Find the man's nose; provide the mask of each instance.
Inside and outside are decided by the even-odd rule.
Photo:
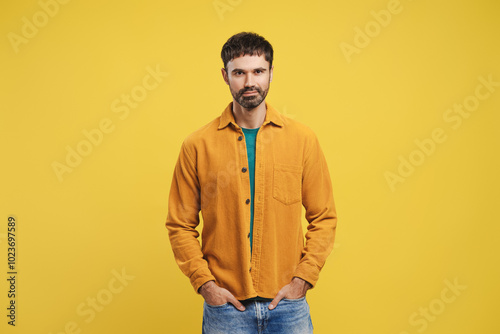
[[[250,73],[249,72],[246,76],[245,81],[245,87],[250,87],[254,86],[254,79],[252,74]]]

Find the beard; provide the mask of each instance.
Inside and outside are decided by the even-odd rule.
[[[247,109],[253,109],[259,106],[263,102],[267,95],[269,87],[265,90],[263,90],[258,87],[247,87],[237,92],[231,91],[233,98],[243,107]],[[249,91],[257,91],[257,95],[245,96],[243,94]]]

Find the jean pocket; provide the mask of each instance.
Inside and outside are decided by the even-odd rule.
[[[288,205],[301,202],[302,196],[302,166],[278,163],[275,163],[273,173],[273,197],[284,204]]]
[[[291,302],[299,302],[304,301],[306,297],[305,296],[297,299],[293,299],[283,298],[283,300]]]
[[[228,305],[229,303],[230,302],[223,303],[225,304],[217,305],[213,305],[209,304],[205,301],[206,306],[210,308],[222,308]]]

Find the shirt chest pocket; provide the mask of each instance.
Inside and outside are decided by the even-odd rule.
[[[301,202],[302,196],[302,166],[278,163],[275,163],[273,168],[273,197],[284,204],[289,205],[297,202]]]

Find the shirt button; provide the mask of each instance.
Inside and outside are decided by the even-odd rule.
[[[246,172],[247,170],[246,166],[245,168],[244,166],[242,169],[242,172]]]
[[[252,269],[252,268],[250,266],[249,271],[250,273]]]
[[[248,204],[250,203],[250,199],[246,199],[245,203]]]
[[[240,142],[243,138],[243,136],[239,136],[238,139]]]
[[[250,233],[248,233],[247,237],[250,238]]]

